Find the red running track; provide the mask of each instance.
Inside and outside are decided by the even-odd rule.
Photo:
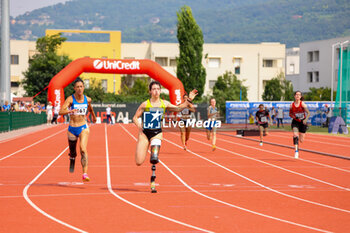
[[[265,144],[262,148],[255,142],[218,134],[217,149],[213,153],[204,133],[192,132],[188,151],[184,151],[181,146],[179,133],[165,133],[160,154],[161,162],[157,165],[156,178],[158,194],[151,194],[149,184],[151,170],[148,160],[141,166],[136,166],[134,160],[137,131],[136,126],[119,124],[111,126],[101,124],[92,126],[88,146],[90,183],[81,183],[81,169],[77,160],[75,173],[69,173],[68,169],[66,125],[48,129],[1,143],[0,160],[0,220],[0,232],[267,232],[346,232],[350,227],[350,161],[306,152],[302,152],[299,160],[294,159],[291,149]],[[332,147],[331,152],[346,156],[349,150],[345,149],[349,139],[335,140],[334,145],[321,143],[333,141],[330,136],[308,135],[304,146],[314,147],[318,140],[318,150],[327,151]],[[272,133],[264,139],[289,145],[290,135],[282,133]]]

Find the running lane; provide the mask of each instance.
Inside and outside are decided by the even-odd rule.
[[[301,217],[288,215],[277,210],[271,211],[268,209],[283,207],[283,201],[288,199],[267,191],[262,188],[228,172],[221,168],[202,159],[188,153],[163,139],[160,155],[160,160],[189,185],[203,194],[208,196],[199,195],[187,189],[161,166],[157,165],[157,183],[159,183],[158,190],[157,199],[150,198],[145,200],[141,198],[142,194],[138,195],[124,195],[127,199],[132,198],[133,202],[141,203],[174,218],[186,219],[190,219],[192,224],[199,225],[204,228],[213,230],[217,232],[281,232],[281,228],[285,232],[297,232],[305,230],[308,232],[313,232],[310,228],[291,229],[296,227],[296,223],[301,223],[305,222]],[[150,166],[147,158],[145,164],[135,169],[143,170],[143,175],[128,167],[116,174],[111,174],[122,182],[130,177],[135,177],[133,183],[140,184],[149,182],[150,170]],[[138,131],[133,125],[121,126],[136,136]],[[173,135],[166,133],[165,138],[180,143],[179,135]],[[322,230],[328,226],[320,224],[315,221],[308,221],[312,224],[303,224],[314,228],[317,223]],[[201,153],[205,153],[206,148],[203,146],[196,146],[196,150]],[[130,151],[128,156],[133,156],[135,148],[128,147],[122,148]],[[261,215],[266,214],[278,218],[274,220]],[[290,220],[293,224],[281,223],[282,218],[284,220]],[[296,210],[307,210],[311,206],[304,206]],[[144,186],[143,190],[149,190],[149,186]],[[226,203],[220,202],[220,200],[226,201]],[[295,201],[290,201],[290,203],[295,203]],[[273,206],[270,205],[272,200]]]
[[[209,185],[214,189],[220,189],[221,191],[211,192],[210,195],[221,200],[239,205],[246,208],[250,208],[256,211],[312,226],[333,231],[344,232],[350,225],[344,226],[350,219],[350,211],[346,212],[350,207],[348,200],[350,196],[348,191],[341,190],[292,173],[287,172],[268,165],[227,152],[232,150],[237,153],[243,154],[250,157],[259,157],[267,160],[273,157],[267,153],[258,153],[254,151],[251,152],[234,147],[229,148],[226,144],[219,141],[217,143],[218,149],[214,152],[211,151],[211,146],[196,141],[208,142],[205,138],[191,133],[191,139],[188,144],[188,148],[198,155],[181,150],[180,135],[169,133],[164,136],[174,146],[170,149],[174,152],[177,147],[179,155],[186,155],[193,160],[195,156],[211,164],[210,161],[217,163],[216,168],[211,169],[207,168],[204,176],[193,174],[203,174],[202,172],[191,169],[192,172],[185,172],[183,167],[179,166],[180,161],[174,159],[173,163],[179,165],[174,168],[175,172],[182,174],[184,179],[193,185],[198,182],[208,187],[198,189],[208,190]],[[256,183],[250,182],[246,179],[235,179],[242,176],[287,195],[282,195],[257,186]],[[320,202],[321,206],[306,202],[308,200],[315,202]],[[345,209],[345,212],[337,209]],[[295,163],[291,157],[290,161]],[[222,150],[219,148],[225,148],[226,150]],[[231,181],[227,183],[227,178]]]
[[[180,232],[192,231],[192,229],[160,218],[140,210],[122,201],[111,194],[107,187],[106,147],[105,132],[105,126],[102,124],[89,128],[91,129],[88,146],[89,164],[89,174],[91,181],[87,183],[81,182],[81,167],[79,163],[79,155],[76,163],[75,172],[72,174],[68,172],[69,161],[67,156],[68,152],[64,153],[29,189],[29,198],[41,209],[52,216],[62,221],[83,231],[92,232],[130,232],[153,231],[165,232],[168,231],[182,231]],[[115,141],[109,147],[121,148],[125,147],[126,143],[133,143],[132,138],[125,138],[128,140],[119,140],[121,132],[119,127],[119,132],[114,133]],[[121,192],[130,192],[134,195],[138,190],[122,188]],[[115,154],[110,154],[111,160],[121,155],[120,150]],[[117,169],[121,165],[111,163],[111,169]],[[118,191],[118,186],[112,186],[114,192]],[[108,130],[113,131],[113,126],[108,126]],[[150,193],[144,192],[146,198]],[[69,231],[69,227],[65,227]]]
[[[66,229],[62,226],[54,223],[32,208],[25,200],[22,195],[22,192],[25,186],[53,159],[63,150],[65,149],[65,145],[57,142],[64,142],[67,136],[60,132],[59,134],[20,152],[4,160],[0,161],[0,219],[0,232],[4,232],[8,233],[13,232],[64,232]],[[54,134],[56,132],[48,132],[44,131],[40,131],[40,136],[33,134],[21,138],[22,141],[29,141],[34,142],[33,138],[37,139],[42,139],[46,135]],[[6,151],[12,152],[14,148],[7,148],[9,141],[1,146]],[[49,183],[44,185],[49,189],[51,186]]]

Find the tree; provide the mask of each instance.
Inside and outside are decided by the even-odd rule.
[[[243,81],[240,80],[231,72],[226,71],[222,76],[219,76],[213,88],[213,96],[216,100],[217,104],[222,116],[226,115],[225,114],[226,101],[230,100],[235,101],[233,100],[238,100],[247,101],[247,92],[248,88],[247,87],[243,85]]]
[[[94,103],[100,103],[104,101],[105,93],[105,92],[102,86],[102,82],[101,81],[94,78],[91,79],[91,84],[89,88],[85,88],[84,93],[87,96],[91,98]]]
[[[270,80],[267,81],[264,90],[262,97],[264,101],[275,101],[288,100],[292,100],[294,99],[293,86],[291,82],[285,79],[284,75],[285,74],[281,73],[275,77]]]
[[[176,58],[177,64],[177,76],[182,82],[186,91],[189,91],[193,89],[198,89],[198,95],[202,96],[204,90],[206,75],[205,69],[202,64],[203,43],[204,43],[202,31],[196,22],[192,14],[191,8],[187,6],[183,6],[179,12],[177,12],[177,36],[179,44],[180,53],[178,58]]]
[[[26,96],[33,96],[43,90],[47,87],[51,79],[66,66],[71,62],[68,56],[60,56],[56,54],[58,47],[67,39],[58,34],[50,36],[46,36],[39,38],[36,42],[36,49],[39,52],[29,59],[29,68],[24,72],[23,87],[26,92]],[[42,103],[46,103],[48,97],[42,93],[35,98],[35,101],[38,101]],[[65,90],[65,96],[69,95],[73,93],[73,90],[71,86],[68,86]]]
[[[331,88],[327,87],[322,87],[320,88],[309,88],[310,92],[309,92],[304,95],[304,99],[310,101],[330,101],[331,99]],[[336,96],[336,92],[334,90],[333,94],[335,94],[332,96]]]

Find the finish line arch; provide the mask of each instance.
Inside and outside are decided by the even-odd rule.
[[[163,86],[169,90],[170,102],[176,105],[181,103],[184,92],[183,84],[180,80],[165,70],[157,63],[151,60],[145,59],[97,59],[84,57],[86,58],[80,58],[73,61],[52,78],[48,87],[48,100],[52,102],[55,107],[57,105],[62,106],[65,100],[64,92],[64,88],[76,79],[82,72],[97,73],[126,74],[146,74],[155,80],[159,81]]]

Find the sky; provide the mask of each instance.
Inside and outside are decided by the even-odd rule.
[[[23,14],[28,11],[31,11],[40,8],[57,4],[58,3],[63,3],[70,0],[9,0],[10,4],[10,15],[13,17]]]

